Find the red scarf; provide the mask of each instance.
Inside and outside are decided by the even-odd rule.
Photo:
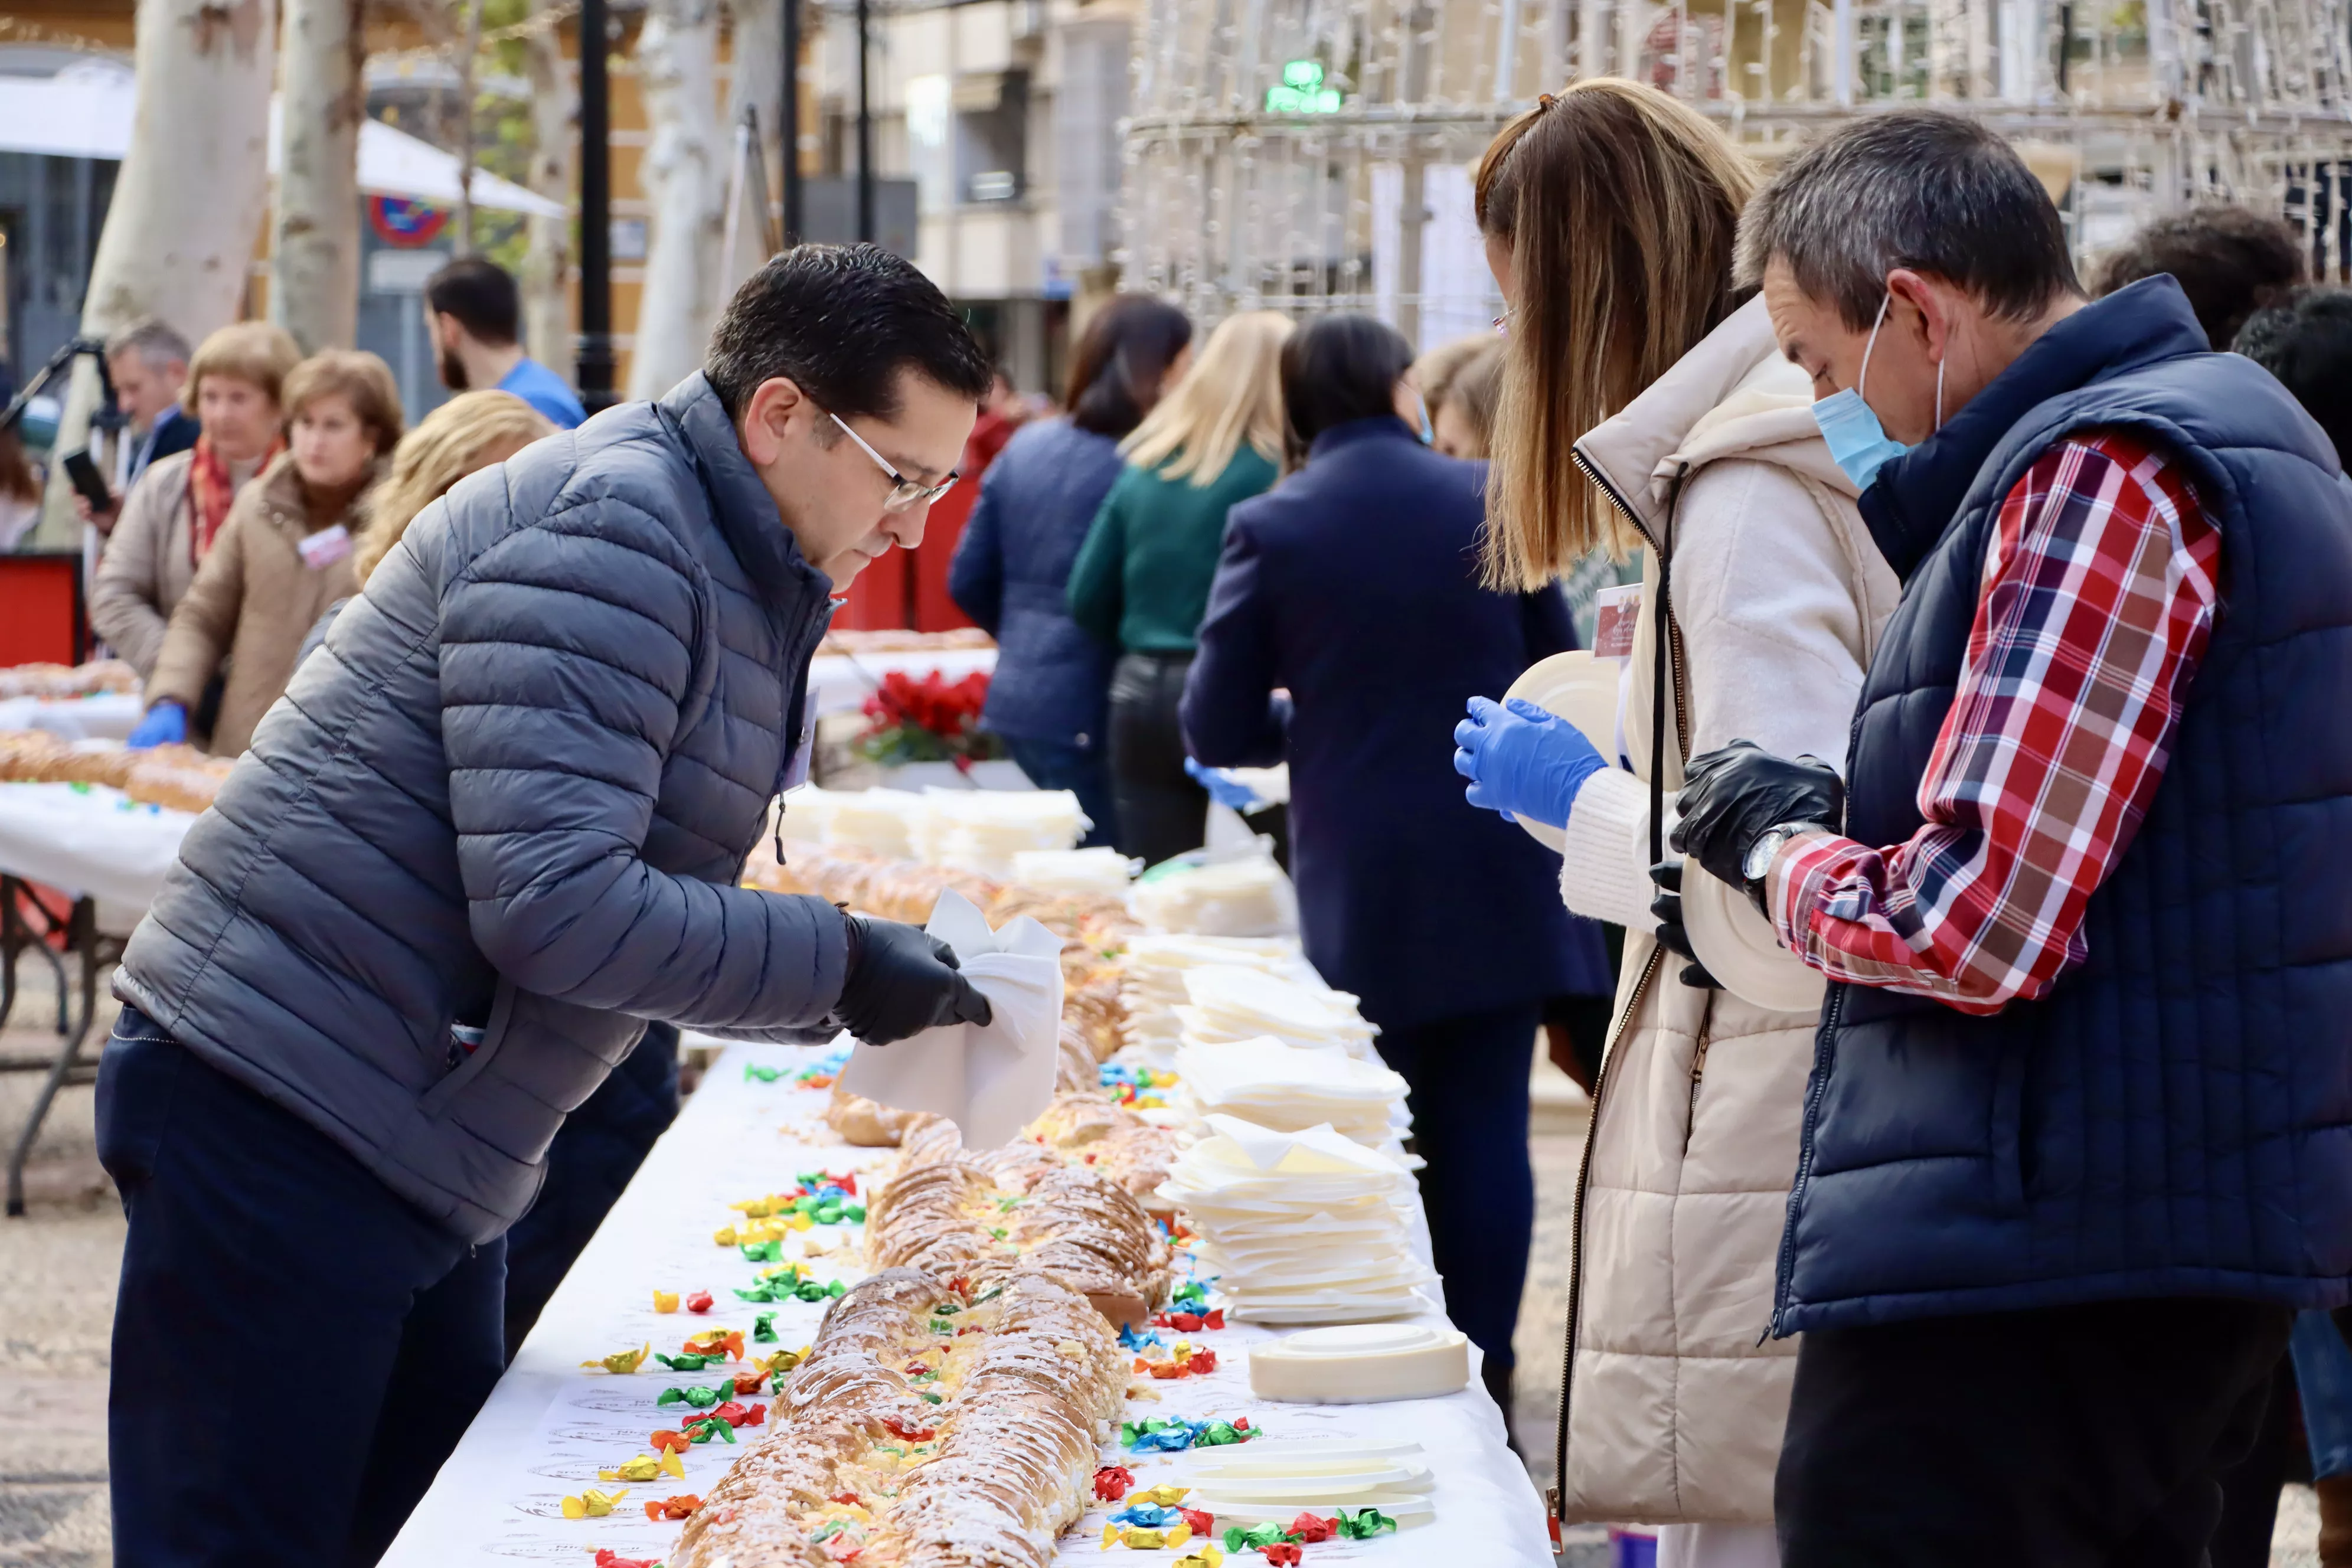
[[[194,447],[187,479],[191,510],[191,560],[199,565],[206,557],[221,527],[226,521],[236,490],[227,465],[214,447],[209,433],[200,434]],[[277,437],[254,470],[257,477],[284,448],[283,436]]]

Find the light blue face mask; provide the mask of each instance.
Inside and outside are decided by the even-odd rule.
[[[1425,397],[1415,388],[1416,401],[1419,416],[1418,439],[1425,446],[1434,446],[1434,431]]]
[[[1836,464],[1861,489],[1867,489],[1885,463],[1911,448],[1889,437],[1862,394],[1875,342],[1892,299],[1885,296],[1868,342],[1855,387],[1839,391],[1812,404],[1812,415]],[[1935,423],[1940,428],[1944,363],[1938,363]]]

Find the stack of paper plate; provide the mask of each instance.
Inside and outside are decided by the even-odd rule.
[[[1365,1061],[1378,1060],[1370,1043],[1378,1030],[1361,1016],[1354,995],[1241,967],[1211,965],[1186,970],[1183,977],[1190,1005],[1174,1008],[1185,1044],[1212,1044],[1272,1037],[1286,1045],[1310,1050],[1339,1051]]]
[[[863,791],[835,793],[829,797],[826,843],[865,850],[890,859],[913,858],[912,832],[926,812],[924,797],[908,792],[874,788]]]
[[[1401,1163],[1321,1126],[1297,1132],[1276,1132],[1221,1113],[1205,1118],[1207,1134],[1181,1151],[1157,1196],[1183,1213],[1201,1239],[1200,1269],[1214,1277],[1228,1313],[1238,1320],[1271,1323],[1352,1322],[1418,1315],[1436,1309],[1423,1290],[1436,1277],[1412,1251],[1409,1228],[1414,1179]]]
[[[1221,1112],[1276,1131],[1294,1131],[1326,1124],[1354,1142],[1402,1156],[1401,1140],[1410,1132],[1406,1080],[1385,1066],[1345,1058],[1336,1059],[1328,1049],[1299,1049],[1269,1036],[1242,1041],[1185,1045],[1175,1056],[1176,1105],[1198,1120]]]
[[[1182,1483],[1192,1489],[1183,1505],[1213,1513],[1219,1524],[1286,1523],[1303,1510],[1328,1518],[1340,1510],[1375,1509],[1407,1527],[1433,1518],[1429,1468],[1422,1447],[1415,1442],[1334,1437],[1327,1438],[1263,1438],[1250,1443],[1190,1450],[1181,1466]]]
[[[1129,939],[1121,953],[1121,1000],[1126,1014],[1125,1038],[1127,1045],[1152,1052],[1173,1052],[1181,1033],[1172,1009],[1190,1003],[1182,977],[1187,970],[1205,965],[1224,965],[1252,968],[1292,979],[1319,984],[1293,938],[1222,938],[1176,934],[1144,934]],[[1170,1065],[1164,1059],[1146,1065]]]
[[[1284,873],[1269,856],[1250,855],[1216,864],[1192,866],[1171,863],[1137,884],[1129,901],[1136,917],[1158,931],[1230,936],[1267,936],[1280,934],[1296,928],[1295,896]]]
[[[1342,1325],[1307,1330],[1252,1349],[1247,1353],[1252,1390],[1258,1397],[1309,1404],[1367,1403],[1444,1396],[1466,1387],[1469,1376],[1467,1340],[1459,1331],[1414,1323],[1388,1322]]]
[[[1081,849],[1027,849],[1015,852],[1012,860],[1012,879],[1024,886],[1056,892],[1123,896],[1142,863],[1108,846]]]
[[[913,858],[923,862],[1003,879],[1012,876],[1014,856],[1027,850],[1070,850],[1090,826],[1073,792],[955,790],[933,787],[921,797],[921,809],[910,816],[909,828]]]

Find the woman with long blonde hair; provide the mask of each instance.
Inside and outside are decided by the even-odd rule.
[[[1120,648],[1109,691],[1109,758],[1122,851],[1154,864],[1203,844],[1207,795],[1188,774],[1177,712],[1221,550],[1228,508],[1268,489],[1277,477],[1285,434],[1279,358],[1292,323],[1276,311],[1252,311],[1231,317],[1216,327],[1188,373],[1119,446],[1127,465],[1104,500],[1071,572],[1066,599],[1072,618],[1097,639]]]
[[[1842,765],[1861,679],[1899,591],[1812,419],[1810,380],[1780,354],[1761,299],[1744,299],[1732,283],[1736,224],[1759,176],[1718,129],[1691,107],[1647,86],[1601,78],[1549,95],[1498,134],[1477,171],[1475,208],[1510,314],[1489,490],[1488,574],[1500,585],[1548,582],[1602,545],[1643,552],[1643,595],[1621,727],[1631,772],[1616,769],[1574,727],[1531,704],[1474,700],[1455,755],[1472,803],[1563,830],[1562,896],[1571,910],[1629,928],[1610,1041],[1600,1072],[1577,1205],[1555,1510],[1561,1521],[1658,1523],[1662,1565],[1758,1568],[1776,1563],[1772,1487],[1795,1365],[1794,1342],[1765,1339],[1822,985],[1777,943],[1745,895],[1664,858],[1663,794],[1678,789],[1686,758],[1739,738]]]

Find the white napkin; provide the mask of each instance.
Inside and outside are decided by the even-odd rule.
[[[964,975],[992,1005],[992,1022],[989,1026],[952,1025],[933,1028],[886,1047],[857,1043],[840,1079],[845,1090],[898,1109],[940,1114],[957,1123],[967,1149],[1001,1147],[1045,1110],[1054,1091],[1062,998],[1061,939],[1032,918],[1019,917],[994,931],[971,901],[951,889],[941,891],[926,930],[955,950]]]

